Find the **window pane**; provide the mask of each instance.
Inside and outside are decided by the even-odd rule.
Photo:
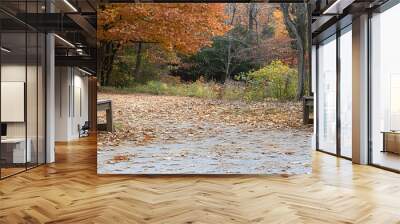
[[[351,27],[347,28],[349,29],[344,30],[340,38],[340,70],[341,68],[340,77],[340,109],[341,131],[341,155],[347,157],[352,158],[352,36]]]
[[[380,14],[374,15],[371,20],[372,30],[372,77],[371,84],[372,90],[371,97],[372,143],[372,162],[375,164],[398,170],[400,170],[400,113],[399,109],[400,83],[400,66],[398,54],[400,51],[400,32],[393,27],[398,27],[398,21],[400,21],[400,5],[397,5],[392,8]]]
[[[319,145],[319,149],[322,150],[333,153],[336,153],[336,43],[335,36],[334,36],[328,40],[320,45],[318,49],[318,120],[318,131],[319,137],[318,141]]]

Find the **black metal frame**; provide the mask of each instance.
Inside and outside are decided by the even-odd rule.
[[[318,117],[319,111],[319,69],[319,65],[318,61],[319,55],[319,44],[316,45],[315,56],[315,64],[316,62],[315,73],[316,73],[315,78],[316,83],[315,86],[316,86],[315,91],[315,98],[314,96],[315,104],[314,112],[315,128],[315,136],[316,134],[315,141],[316,148],[318,151],[319,147],[319,115]]]
[[[372,13],[368,11],[368,32],[367,36],[368,40],[368,52],[367,56],[368,66],[367,73],[368,71],[367,78],[368,87],[367,93],[368,91],[367,102],[367,108],[368,106],[367,117],[368,121],[367,128],[368,135],[367,139],[368,143],[368,156],[367,161],[368,159],[368,164],[373,164],[372,161],[373,152],[372,143],[372,101],[372,95],[371,97],[372,91],[372,84],[371,80],[372,78],[371,74],[372,70],[371,58],[372,54],[372,44],[371,40],[372,34],[371,25]]]
[[[340,53],[341,39],[340,41],[341,34],[341,30],[337,28],[336,35],[336,153],[340,158],[341,156],[341,109],[340,105],[341,101],[340,87],[341,81],[341,60]]]

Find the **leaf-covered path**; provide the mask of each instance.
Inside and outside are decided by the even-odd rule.
[[[132,94],[109,94],[99,93],[99,99],[111,99],[113,102],[115,133],[100,133],[98,140],[98,172],[102,174],[223,174],[227,173],[244,174],[290,174],[307,173],[311,171],[310,140],[311,130],[301,126],[301,105],[297,103],[268,102],[256,103],[233,102],[225,101],[173,96],[159,96]],[[104,115],[100,114],[99,119],[104,119]]]

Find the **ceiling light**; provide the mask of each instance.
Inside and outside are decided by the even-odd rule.
[[[78,12],[78,10],[67,0],[63,0],[65,4],[69,6],[74,12]]]
[[[85,70],[78,67],[78,70],[90,76],[93,75],[93,74]]]
[[[75,45],[74,45],[70,42],[60,36],[56,34],[53,35],[58,38],[60,40],[69,46],[73,48],[75,48]]]
[[[78,55],[87,55],[84,51],[83,49],[79,48],[77,48],[76,51]]]
[[[0,47],[1,51],[8,53],[9,53],[12,51],[6,48],[2,47],[1,48]]]
[[[342,14],[344,9],[346,8],[354,2],[356,0],[337,0],[327,8],[322,14],[327,15],[331,14],[334,15]]]

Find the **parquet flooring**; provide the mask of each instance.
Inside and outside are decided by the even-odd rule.
[[[375,224],[400,223],[400,175],[368,166],[352,165],[349,161],[316,152],[313,156],[313,174],[287,177],[279,176],[128,176],[97,176],[96,171],[96,139],[92,137],[80,141],[57,145],[57,163],[40,167],[7,179],[0,181],[0,223],[158,223],[210,223],[214,224],[227,223],[371,223]]]

